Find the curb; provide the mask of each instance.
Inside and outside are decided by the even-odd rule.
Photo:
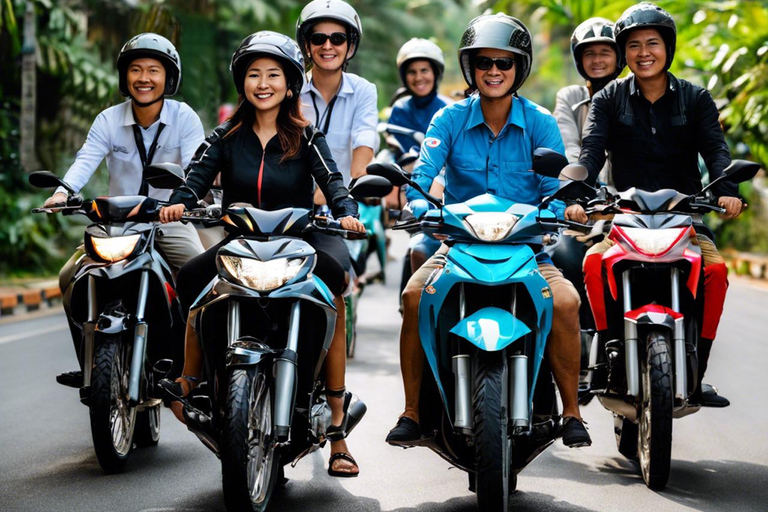
[[[62,299],[62,295],[56,280],[49,280],[30,283],[26,285],[0,286],[0,320],[13,316],[14,317],[53,308],[59,311]]]

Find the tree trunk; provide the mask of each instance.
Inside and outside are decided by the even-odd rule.
[[[27,2],[24,20],[24,31],[22,51],[22,72],[21,81],[22,85],[20,125],[20,160],[22,168],[27,172],[38,170],[40,166],[37,156],[35,140],[36,134],[36,80],[37,76],[36,55],[36,19],[34,7],[31,2]]]

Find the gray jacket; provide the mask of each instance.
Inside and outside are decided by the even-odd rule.
[[[577,163],[581,151],[583,131],[591,103],[589,92],[586,86],[578,85],[570,85],[559,90],[556,97],[556,104],[553,114],[557,122],[565,147],[565,155],[570,163]],[[605,165],[599,175],[599,180],[604,183],[612,185],[610,160],[606,159]]]

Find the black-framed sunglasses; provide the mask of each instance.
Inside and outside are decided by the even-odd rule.
[[[507,57],[496,58],[492,58],[484,56],[478,56],[474,58],[474,66],[478,69],[484,71],[490,70],[493,66],[495,64],[498,69],[502,71],[510,70],[515,65],[515,59]]]
[[[331,34],[327,34],[319,32],[316,32],[311,35],[309,39],[310,43],[317,46],[321,46],[325,44],[326,41],[330,39],[331,44],[335,46],[339,46],[343,44],[347,41],[347,35],[342,32],[335,32]]]

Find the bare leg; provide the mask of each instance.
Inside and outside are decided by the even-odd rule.
[[[421,292],[421,288],[410,287],[410,282],[403,294],[403,321],[400,336],[400,360],[405,396],[405,410],[402,415],[419,423],[419,405],[420,391],[425,355],[421,346],[418,329],[418,310]]]
[[[181,375],[200,378],[202,370],[202,352],[194,325],[196,313],[190,313],[186,324],[185,339],[184,366]],[[170,407],[177,419],[183,423],[185,422],[182,412],[184,406],[179,402],[172,402]],[[190,381],[182,377],[175,380],[181,383],[185,396],[193,390]]]
[[[333,299],[337,309],[336,324],[332,342],[325,360],[326,372],[326,387],[330,390],[340,390],[345,388],[346,344],[346,316],[344,298],[340,296]],[[331,408],[333,425],[341,425],[344,416],[343,403],[343,398],[328,397],[328,402]],[[347,460],[337,459],[333,465],[333,470],[354,473],[359,473],[358,467]],[[331,454],[342,452],[349,453],[346,441],[342,439],[331,443]]]

